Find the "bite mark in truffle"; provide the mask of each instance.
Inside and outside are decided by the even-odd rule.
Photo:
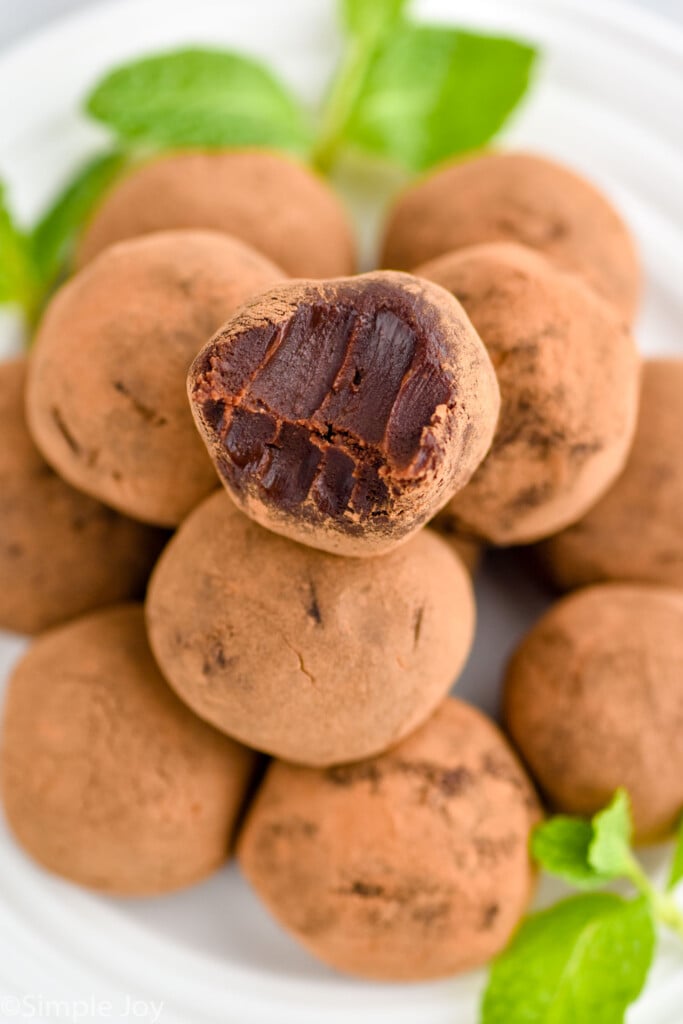
[[[194,394],[208,424],[218,433],[228,457],[220,466],[234,488],[243,489],[245,478],[258,480],[263,493],[286,508],[294,509],[310,497],[320,511],[339,519],[348,511],[362,515],[390,513],[390,490],[381,478],[382,466],[388,462],[399,472],[407,470],[418,455],[423,431],[428,428],[437,406],[449,400],[449,386],[438,367],[429,367],[426,339],[420,339],[415,329],[386,307],[359,313],[350,304],[351,296],[331,306],[301,304],[275,333],[269,324],[261,333],[249,332],[223,357],[216,352],[195,384]],[[230,391],[240,368],[245,378],[237,395]],[[256,368],[252,369],[254,347],[265,350]]]
[[[196,360],[189,377],[189,392],[198,424],[228,489],[241,505],[256,500],[284,515],[317,524],[332,521],[336,530],[358,536],[370,520],[380,529],[401,514],[402,497],[428,485],[448,460],[447,445],[455,443],[455,451],[466,464],[471,457],[467,449],[477,446],[461,394],[453,345],[461,341],[464,351],[478,340],[468,335],[468,324],[457,304],[450,309],[445,294],[404,275],[384,273],[317,284],[294,284],[274,289],[244,309],[217,334]],[[443,323],[444,311],[452,313],[451,338]]]

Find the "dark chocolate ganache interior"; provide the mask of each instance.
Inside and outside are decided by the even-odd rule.
[[[350,282],[330,282],[322,294],[312,286],[310,301],[300,301],[285,319],[264,320],[217,336],[194,365],[192,392],[221,473],[235,491],[256,487],[265,500],[285,511],[299,510],[305,504],[325,516],[357,520],[390,515],[396,491],[427,472],[438,457],[435,441],[428,431],[439,406],[453,405],[453,384],[441,367],[441,339],[435,333],[435,314],[428,303],[404,296],[396,286],[360,286]]]

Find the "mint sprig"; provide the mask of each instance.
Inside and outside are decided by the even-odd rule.
[[[532,856],[549,873],[580,889],[591,889],[603,885],[608,879],[594,868],[589,859],[589,850],[594,837],[592,823],[586,820],[559,815],[551,819],[535,830],[531,843]]]
[[[410,0],[339,0],[340,18],[348,42],[315,130],[315,117],[269,69],[249,56],[213,48],[192,47],[133,60],[106,73],[84,100],[84,112],[110,130],[113,140],[111,149],[80,169],[31,231],[19,229],[0,193],[0,303],[16,303],[31,324],[67,267],[77,237],[103,193],[130,162],[153,153],[184,147],[262,146],[287,151],[310,160],[318,169],[329,170],[346,151],[409,171],[422,170],[447,157],[483,145],[497,133],[526,90],[537,52],[527,43],[412,21],[409,15]]]
[[[40,297],[40,285],[32,254],[30,236],[19,227],[11,213],[7,200],[6,188],[0,182],[0,303],[18,306],[28,319],[32,318]]]
[[[309,150],[312,136],[310,119],[296,98],[263,64],[246,56],[216,49],[190,48],[155,55],[128,63],[113,70],[101,80],[87,98],[85,108],[88,114],[115,132],[121,145],[161,148],[182,147],[267,146],[304,154]]]
[[[622,1024],[627,1007],[638,997],[645,983],[655,950],[655,930],[646,900],[627,901],[611,893],[592,893],[570,898],[527,919],[506,951],[494,962],[482,1006],[482,1024],[602,1024]]]
[[[673,891],[683,879],[683,818],[682,818],[678,829],[675,849],[667,887],[667,891]]]
[[[402,20],[411,0],[345,0],[341,0],[340,5],[341,20],[344,27],[350,36],[359,40],[365,44],[386,34]]]
[[[6,189],[0,181],[0,303],[18,306],[29,325],[33,325],[39,316],[47,296],[59,279],[82,227],[105,191],[127,163],[127,157],[118,151],[96,157],[77,170],[73,178],[54,199],[31,230],[24,230],[16,224],[6,200]]]
[[[346,148],[412,171],[421,171],[451,156],[481,147],[497,134],[528,88],[537,53],[533,46],[513,39],[480,34],[453,28],[414,22],[405,14],[409,4],[380,0],[376,9],[366,0],[349,0],[343,5],[349,38],[345,55],[331,91],[314,157],[318,167],[327,171]]]
[[[631,848],[633,829],[631,818],[629,795],[621,788],[606,808],[594,816],[591,823],[592,837],[588,851],[588,859],[592,868],[607,878],[630,877],[635,861]]]
[[[451,156],[479,148],[496,135],[527,89],[535,54],[533,48],[509,39],[491,37],[449,28],[406,23],[379,42],[368,69],[359,98],[350,112],[337,144],[395,164],[409,171],[422,171]]]
[[[667,891],[659,892],[645,874],[631,847],[633,829],[629,798],[625,791],[619,790],[609,805],[590,820],[558,815],[536,828],[530,851],[541,867],[579,889],[590,889],[618,880],[628,881],[636,893],[628,899],[614,893],[592,892],[574,896],[527,918],[504,953],[493,963],[482,1005],[481,1024],[612,1024],[622,1024],[629,1005],[636,1000],[643,987],[656,949],[656,925],[665,925],[683,938],[683,914],[672,897],[672,890],[683,877],[683,822],[679,834]]]
[[[126,155],[118,150],[97,156],[79,168],[71,179],[43,213],[30,234],[30,245],[34,263],[43,287],[48,288],[55,283],[71,253],[78,234],[104,193],[128,163]]]

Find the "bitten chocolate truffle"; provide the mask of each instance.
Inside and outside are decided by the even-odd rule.
[[[150,643],[163,672],[180,697],[202,717],[230,735],[258,749],[303,764],[328,765],[374,754],[397,742],[427,718],[457,678],[471,647],[475,615],[471,584],[466,569],[439,538],[427,529],[397,550],[373,560],[337,557],[297,544],[265,530],[241,514],[223,492],[218,492],[192,513],[164,551],[149,585],[147,615]]]
[[[206,340],[245,300],[284,276],[272,263],[242,243],[216,232],[165,232],[126,242],[109,249],[61,289],[49,306],[40,327],[30,365],[27,406],[30,429],[45,458],[69,483],[133,518],[163,526],[174,526],[218,484],[216,473],[197,434],[187,402],[185,379],[190,363]]]
[[[504,692],[505,717],[510,734],[542,790],[560,811],[590,816],[605,806],[619,786],[630,794],[637,836],[641,841],[662,838],[672,830],[683,810],[683,591],[646,586],[607,584],[582,590],[555,604],[530,632],[511,659]]]
[[[66,484],[45,462],[30,438],[25,422],[24,403],[26,360],[19,359],[0,364],[0,588],[0,628],[22,633],[36,633],[101,606],[142,595],[150,572],[167,534],[124,517]]]
[[[605,496],[576,524],[545,542],[540,549],[542,561],[553,581],[562,588],[568,589],[603,581],[630,581],[668,585],[683,589],[683,359],[648,360],[643,367],[641,401],[635,439],[624,470]]]
[[[156,158],[130,172],[106,197],[83,234],[76,258],[80,267],[112,243],[156,231],[181,228],[218,230],[240,239],[267,256],[293,277],[331,277],[355,272],[355,243],[349,222],[339,200],[325,182],[301,164],[279,154],[255,150],[224,151],[175,153]]]
[[[466,487],[452,498],[439,518],[442,524],[450,520],[453,529],[502,545],[529,543],[551,534],[577,520],[603,495],[623,468],[633,437],[637,417],[640,360],[633,337],[618,314],[577,277],[555,269],[541,254],[510,242],[471,247],[436,259],[415,271],[449,289],[462,303],[487,348],[496,370],[502,398],[501,413],[491,450]]]
[[[535,792],[501,732],[477,710],[456,700],[447,700],[420,730],[378,759],[320,771],[273,762],[252,807],[239,840],[238,859],[246,878],[279,922],[315,956],[341,971],[382,980],[410,981],[450,975],[484,964],[505,946],[528,904],[534,881],[528,850],[529,833],[539,814]]]
[[[499,391],[487,352],[458,302],[441,287],[405,274],[382,272],[326,282],[293,282],[277,286],[243,307],[200,352],[191,369],[187,384],[195,418],[225,486],[239,507],[263,526],[311,546],[346,555],[370,555],[389,550],[424,525],[469,479],[489,448],[498,415]]]
[[[447,165],[407,188],[395,203],[387,224],[381,265],[398,269],[409,269],[452,250],[487,242],[517,242],[541,251],[561,268],[578,273],[600,294],[617,308],[629,322],[635,314],[640,288],[640,271],[634,242],[625,223],[603,194],[568,168],[540,156],[519,152],[489,153]]]
[[[177,698],[163,680],[148,649],[141,606],[120,605],[93,614],[41,636],[29,650],[10,678],[2,727],[0,755],[2,797],[10,829],[27,852],[49,870],[78,883],[105,892],[124,895],[151,895],[171,891],[198,881],[217,869],[229,855],[231,835],[252,770],[254,755],[200,721]]]

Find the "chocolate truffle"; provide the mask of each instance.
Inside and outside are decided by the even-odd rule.
[[[22,633],[36,633],[95,608],[142,595],[150,571],[167,536],[164,532],[126,518],[69,486],[49,468],[32,442],[25,423],[24,404],[26,360],[20,359],[0,364],[0,614],[0,628]]]
[[[257,150],[172,153],[157,158],[133,170],[107,195],[84,232],[76,258],[81,266],[114,242],[156,231],[181,228],[202,228],[221,231],[239,238],[271,259],[293,277],[331,277],[355,272],[355,244],[349,222],[339,200],[325,182],[301,164],[279,154]]]
[[[542,255],[512,243],[494,243],[450,253],[420,267],[417,272],[449,289],[462,303],[487,348],[496,370],[501,392],[501,413],[491,450],[467,486],[450,501],[440,519],[451,520],[454,529],[479,536],[497,545],[523,544],[545,537],[580,518],[601,496],[623,468],[634,433],[638,403],[640,362],[634,339],[613,308],[575,276],[555,269]]]
[[[198,881],[219,867],[228,855],[231,835],[253,767],[254,755],[200,721],[177,699],[160,675],[147,645],[141,606],[120,605],[90,615],[43,635],[30,649],[11,676],[3,722],[0,753],[2,795],[9,825],[24,849],[46,868],[72,881],[104,892],[126,895],[150,895],[171,891]]]
[[[640,408],[635,439],[624,470],[607,494],[576,524],[544,543],[539,550],[552,580],[561,588],[569,589],[601,581],[630,581],[668,585],[683,589],[683,359],[659,359],[644,362]]]
[[[559,810],[581,815],[592,815],[605,806],[619,786],[629,791],[637,834],[642,841],[663,837],[673,828],[683,810],[683,592],[650,586],[605,584],[580,591],[555,604],[528,634],[512,658],[507,675],[504,698],[506,723],[513,739],[539,785]]]
[[[483,345],[457,301],[441,287],[405,274],[381,272],[326,282],[295,282],[279,285],[244,306],[207,344],[192,365],[188,385],[194,416],[225,486],[239,507],[263,526],[309,545],[340,554],[367,555],[388,551],[424,525],[469,479],[489,448],[498,415],[499,394],[494,372]]]
[[[505,946],[529,902],[534,879],[528,852],[529,833],[539,814],[534,791],[516,757],[495,725],[473,707],[451,699],[417,732],[380,758],[322,771],[276,762],[271,766],[251,808],[238,843],[238,861],[248,881],[279,922],[314,955],[339,970],[375,979],[409,981],[451,975],[486,963]]]
[[[471,647],[474,622],[474,605],[469,575],[462,564],[432,531],[424,531],[393,553],[373,559],[339,558],[289,541],[260,527],[240,513],[225,494],[219,491],[192,513],[165,550],[150,581],[147,605],[149,639],[162,671],[181,698],[202,717],[230,735],[258,749],[299,763],[324,766],[378,753],[417,727],[443,698],[460,671]]]
[[[197,434],[187,402],[185,379],[190,363],[206,340],[245,300],[283,276],[274,265],[242,243],[217,233],[180,231],[147,236],[112,247],[64,286],[52,301],[41,324],[30,366],[27,404],[30,429],[46,460],[74,486],[138,520],[173,527],[218,484],[216,473]]]
[[[407,188],[394,205],[386,229],[382,265],[398,269],[408,269],[450,251],[481,243],[513,241],[541,251],[561,268],[578,273],[629,321],[634,317],[640,289],[640,272],[634,243],[622,219],[609,202],[594,186],[567,168],[541,157],[523,152],[488,153],[449,164]]]

